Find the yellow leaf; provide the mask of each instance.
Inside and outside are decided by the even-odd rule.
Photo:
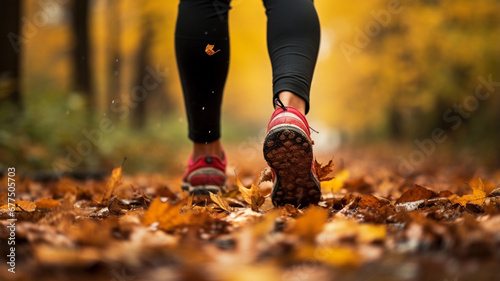
[[[334,193],[340,191],[343,187],[345,182],[349,177],[349,171],[347,170],[341,170],[336,176],[336,177],[328,181],[325,181],[321,182],[321,187],[322,191],[324,194],[332,192]]]
[[[299,249],[296,253],[295,257],[301,260],[315,260],[329,265],[336,266],[356,266],[360,264],[363,260],[361,256],[352,248],[346,247],[330,247],[316,246],[318,247],[310,246],[304,246]]]
[[[305,212],[302,216],[295,220],[295,222],[290,229],[289,233],[295,234],[302,238],[308,242],[313,243],[315,238],[324,228],[324,224],[328,218],[329,214],[328,210],[321,207],[315,206],[310,206]]]
[[[120,184],[122,176],[122,166],[121,165],[120,167],[113,169],[112,173],[110,177],[107,182],[106,191],[106,193],[103,199],[103,201],[105,200],[109,200],[114,191],[116,187]]]
[[[236,183],[245,201],[246,202],[250,205],[251,205],[252,210],[257,211],[262,205],[265,201],[265,198],[261,195],[258,187],[253,184],[252,183],[250,188],[246,188],[240,181],[237,177],[236,179]]]
[[[479,177],[478,182],[478,187],[474,187],[470,186],[473,191],[473,194],[470,194],[459,197],[451,197],[450,199],[453,204],[457,203],[465,207],[467,203],[471,203],[481,205],[483,204],[486,198],[486,193],[484,190],[484,185],[481,179]]]
[[[385,225],[367,224],[358,224],[357,229],[358,227],[358,234],[357,241],[361,243],[372,243],[376,241],[384,241],[384,238],[385,240],[387,234]]]
[[[209,194],[212,201],[216,204],[221,208],[227,212],[231,212],[233,211],[231,207],[229,205],[226,200],[222,198],[218,195],[210,192]]]

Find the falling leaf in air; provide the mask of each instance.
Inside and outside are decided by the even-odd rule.
[[[251,188],[247,188],[242,184],[238,178],[236,178],[236,183],[245,201],[246,202],[250,205],[253,211],[258,211],[265,201],[265,198],[260,194],[259,189],[258,187],[253,184],[252,183]]]
[[[453,195],[450,199],[451,202],[455,204],[457,203],[463,206],[467,206],[467,203],[471,203],[479,205],[482,205],[485,201],[486,197],[486,193],[484,190],[484,185],[481,179],[479,177],[478,182],[478,186],[476,187],[471,186],[469,187],[473,190],[473,194],[470,194],[459,197]]]
[[[220,49],[216,51],[213,50],[214,46],[214,45],[207,44],[205,51],[209,56],[211,56],[220,51]]]
[[[329,181],[333,179],[333,177],[329,177],[328,175],[333,171],[333,167],[334,165],[333,160],[331,160],[325,165],[324,166],[316,161],[316,159],[315,158],[314,165],[315,169],[317,177],[318,177],[319,181]]]
[[[210,192],[209,194],[212,201],[220,207],[220,208],[229,213],[232,212],[232,208],[231,208],[226,200],[222,198],[217,194],[215,194]]]

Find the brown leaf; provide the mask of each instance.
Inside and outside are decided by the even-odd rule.
[[[149,196],[144,193],[145,192],[138,188],[136,188],[132,185],[131,185],[133,192],[133,199],[140,203],[142,206],[147,207],[149,206],[152,200]]]
[[[272,171],[270,167],[267,167],[263,170],[262,170],[259,176],[259,185],[263,182],[268,181],[272,181]]]
[[[334,162],[333,164],[333,159],[329,161],[326,165],[323,166],[322,164],[318,163],[316,159],[314,161],[314,165],[317,177],[318,177],[319,181],[328,181],[334,178],[332,177],[328,177],[328,176],[333,170]]]
[[[438,197],[438,194],[434,191],[420,185],[415,185],[415,187],[408,190],[404,192],[401,196],[396,202],[396,204],[419,201],[433,198]]]
[[[453,193],[452,192],[448,190],[443,190],[445,191],[440,191],[438,195],[440,197],[449,197],[453,195]]]
[[[454,196],[451,197],[450,200],[453,204],[457,203],[463,206],[467,206],[467,203],[471,203],[479,205],[483,204],[486,198],[486,193],[484,190],[484,185],[481,179],[479,179],[478,182],[478,186],[476,187],[469,186],[473,190],[473,194],[465,195],[460,197]]]
[[[220,50],[215,51],[213,50],[214,46],[214,45],[207,44],[205,51],[209,56],[211,56],[220,51]]]
[[[126,213],[126,211],[131,209],[131,206],[120,199],[118,197],[114,196],[115,197],[111,198],[108,208],[110,213],[114,215],[120,215]]]
[[[383,206],[384,204],[379,199],[372,195],[368,195],[368,196],[361,197],[363,198],[358,202],[358,207],[364,209],[369,208],[367,207],[375,208],[379,208]]]

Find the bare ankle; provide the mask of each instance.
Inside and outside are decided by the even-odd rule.
[[[200,157],[203,156],[210,155],[214,155],[222,158],[223,154],[223,152],[220,140],[216,140],[216,141],[208,143],[193,143],[193,159],[195,160]]]
[[[306,105],[306,103],[302,98],[295,94],[289,91],[283,91],[278,94],[280,100],[283,104],[285,106],[291,106],[295,108],[300,112],[305,115]]]

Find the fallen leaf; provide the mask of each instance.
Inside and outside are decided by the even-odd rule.
[[[259,185],[263,182],[268,181],[272,181],[272,171],[270,167],[267,167],[263,170],[262,170],[259,176]]]
[[[132,185],[131,185],[133,193],[133,199],[140,203],[142,206],[147,207],[149,206],[152,200],[149,196],[148,196],[140,189],[136,188]]]
[[[152,202],[149,208],[143,216],[142,221],[144,225],[149,226],[154,223],[158,223],[158,228],[168,231],[172,230],[176,227],[187,223],[187,217],[181,214],[182,204],[172,205],[170,201],[163,203],[159,197],[156,197]]]
[[[403,203],[409,202],[413,202],[434,198],[439,196],[436,192],[425,187],[420,185],[415,185],[415,187],[411,188],[403,193],[400,198],[396,201],[396,205]]]
[[[233,211],[226,200],[222,198],[217,194],[215,194],[210,192],[209,194],[212,201],[216,204],[222,209],[229,213]]]
[[[19,201],[15,201],[14,205],[15,207],[15,211],[19,211],[18,212],[22,211],[31,212],[35,211],[36,207],[37,207],[35,203],[31,201],[23,200]],[[9,210],[9,205],[7,204],[2,206],[1,205],[0,209],[7,210]]]
[[[324,224],[328,218],[329,214],[328,210],[321,207],[315,206],[311,206],[305,211],[303,215],[296,219],[289,232],[299,236],[307,242],[314,243],[315,237],[323,230]]]
[[[333,177],[328,177],[328,176],[333,170],[334,162],[333,164],[333,159],[329,161],[326,165],[323,166],[322,164],[318,163],[316,159],[314,161],[314,165],[317,177],[318,177],[319,181],[329,181],[333,179]]]
[[[326,223],[322,232],[318,236],[317,240],[319,244],[326,246],[333,246],[338,244],[345,240],[353,240],[360,243],[373,243],[383,241],[387,237],[386,225],[370,224],[365,223],[361,224],[351,219],[337,219],[333,221]]]
[[[372,195],[368,195],[361,198],[361,199],[358,203],[358,207],[364,209],[369,208],[367,207],[375,208],[379,208],[386,204],[383,204],[379,199]]]
[[[486,198],[486,193],[484,190],[484,185],[481,179],[479,177],[478,182],[478,187],[468,186],[473,190],[473,194],[470,194],[459,197],[455,196],[450,197],[450,201],[454,204],[458,203],[459,204],[463,206],[467,206],[467,203],[471,203],[479,205],[483,204]]]
[[[250,188],[246,188],[237,177],[236,179],[236,183],[242,195],[244,200],[250,205],[253,211],[258,211],[259,209],[265,201],[265,198],[261,195],[258,187],[253,184],[252,183]]]
[[[16,201],[16,211],[22,211],[31,212],[35,211],[36,207],[37,207],[35,203],[31,201],[24,200],[22,201]]]
[[[220,51],[220,49],[216,51],[213,50],[214,46],[214,45],[207,44],[205,51],[209,56],[211,56]]]
[[[61,203],[57,200],[48,198],[44,198],[37,201],[35,203],[38,209],[53,209],[59,206],[60,204]]]
[[[312,260],[320,262],[337,267],[341,267],[356,266],[360,265],[363,261],[362,257],[352,248],[350,247],[339,246],[335,247],[327,247],[319,246],[315,247],[310,245],[303,247],[299,248],[295,254],[295,258],[301,260]]]
[[[110,177],[107,182],[106,189],[106,193],[102,201],[106,201],[110,199],[116,187],[120,184],[122,176],[122,166],[119,167],[114,169],[113,169]]]
[[[328,181],[324,181],[320,182],[322,191],[322,193],[326,194],[329,193],[335,193],[341,190],[344,186],[345,182],[349,177],[349,171],[344,169],[345,170],[342,170],[336,174],[335,178],[332,179]]]

